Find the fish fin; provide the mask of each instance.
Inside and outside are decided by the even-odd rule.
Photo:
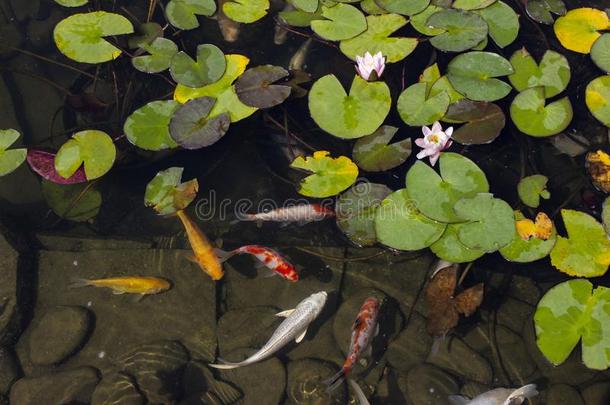
[[[217,257],[220,263],[222,263],[227,260],[229,259],[236,254],[234,251],[226,251],[219,248],[214,248],[214,253]]]
[[[133,302],[138,303],[144,299],[145,295],[146,294],[135,294],[133,297]]]
[[[271,278],[278,275],[278,273],[272,270],[269,269],[265,271],[264,272],[263,278]]]
[[[214,241],[214,245],[218,248],[221,249],[223,245],[224,242],[222,238],[218,238]]]
[[[224,370],[234,369],[245,365],[244,362],[237,363],[233,363],[220,358],[216,359],[222,364],[208,364],[208,366],[214,368]]]
[[[115,290],[113,288],[112,293],[115,295],[121,295],[125,293],[125,291]]]
[[[312,221],[310,220],[300,220],[296,223],[300,226],[302,226],[310,223]]]
[[[325,392],[330,393],[338,388],[345,380],[346,375],[344,369],[341,369],[341,370],[331,377],[321,382],[326,385],[327,385]]]
[[[262,228],[263,224],[263,221],[261,220],[256,220],[256,224],[257,228]]]
[[[307,329],[305,329],[302,333],[301,335],[300,335],[295,339],[296,343],[300,343],[304,338],[307,332]]]
[[[370,402],[369,402],[360,386],[354,380],[350,379],[348,379],[349,384],[352,389],[355,393],[356,394],[356,398],[358,398],[358,405],[370,405]]]
[[[440,348],[446,337],[446,335],[441,335],[443,336],[435,336],[433,342],[430,352],[430,356],[433,357],[437,355],[440,349]]]
[[[285,228],[291,225],[291,222],[287,221],[284,221],[280,223],[280,228]]]
[[[294,311],[296,309],[289,309],[275,314],[276,316],[281,317],[287,317],[291,315]]]
[[[370,343],[365,350],[364,353],[365,357],[371,358],[372,356],[372,346]]]
[[[68,287],[71,288],[78,288],[92,285],[90,280],[79,278],[73,278],[70,283]]]
[[[470,400],[470,399],[464,396],[460,395],[450,395],[449,397],[448,395],[448,400],[451,405],[464,405],[471,401]]]
[[[503,403],[503,405],[509,405],[521,403],[521,402],[514,401],[518,399],[522,401],[528,398],[534,397],[534,396],[538,395],[537,385],[533,384],[529,384],[517,389],[509,395],[509,396]]]
[[[375,331],[374,336],[378,336],[380,331],[380,327],[378,322],[376,325],[376,327]]]
[[[193,254],[185,254],[185,259],[192,263],[199,264],[199,263],[196,258]]]

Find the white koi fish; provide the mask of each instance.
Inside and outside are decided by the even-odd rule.
[[[286,223],[297,222],[303,224],[335,216],[335,212],[330,208],[325,207],[320,204],[303,204],[299,205],[284,207],[261,213],[240,215],[238,220],[245,221],[268,222],[282,222]]]
[[[520,405],[527,399],[534,397],[538,394],[535,384],[529,384],[517,389],[501,388],[496,388],[481,394],[472,399],[458,395],[449,396],[449,402],[453,405]]]

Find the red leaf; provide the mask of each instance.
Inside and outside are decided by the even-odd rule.
[[[58,174],[54,166],[55,153],[40,150],[30,149],[27,154],[27,161],[32,170],[45,179],[58,184],[74,184],[87,182],[87,180],[83,165],[70,177],[66,179]]]

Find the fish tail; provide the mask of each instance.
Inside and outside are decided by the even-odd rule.
[[[328,379],[324,380],[323,383],[327,385],[326,392],[330,393],[337,389],[344,382],[346,377],[346,373],[344,369],[342,368],[341,370],[334,375]]]
[[[89,286],[93,285],[91,281],[91,280],[80,278],[72,278],[68,287],[71,288],[77,288]]]
[[[528,384],[514,391],[506,400],[503,404],[511,404],[514,399],[522,399],[522,400],[536,396],[538,393],[537,386],[534,384]]]
[[[237,363],[233,363],[222,359],[223,358],[218,358],[217,361],[218,361],[222,364],[208,364],[209,366],[210,367],[218,369],[225,370],[233,369],[246,365],[244,362]]]
[[[226,251],[215,247],[214,252],[220,263],[222,263],[229,259],[233,256],[237,254],[237,250],[230,251]]]

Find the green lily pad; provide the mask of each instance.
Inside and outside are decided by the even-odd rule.
[[[376,0],[363,0],[360,2],[360,6],[365,13],[369,15],[379,15],[388,13],[388,11],[380,7],[376,2]]]
[[[516,230],[512,242],[506,246],[500,249],[500,254],[508,261],[520,263],[527,263],[542,259],[548,255],[555,245],[557,236],[555,226],[553,225],[551,236],[546,240],[536,237],[525,240],[520,237]],[[523,213],[516,211],[515,214],[516,221],[524,219]]]
[[[311,27],[314,32],[321,37],[333,41],[339,41],[352,38],[366,31],[367,27],[367,20],[360,10],[355,7],[348,4],[339,3],[331,7],[322,6],[322,16],[326,19],[322,20],[312,20]]]
[[[79,7],[84,5],[88,3],[89,0],[54,0],[56,3],[62,6],[67,7]]]
[[[394,13],[401,14],[409,16],[419,13],[425,9],[429,4],[431,0],[411,0],[407,1],[403,0],[376,0],[376,3],[381,7],[389,12]]]
[[[337,225],[348,238],[355,244],[361,247],[374,245],[377,241],[375,229],[375,214],[382,201],[393,191],[386,186],[382,184],[363,182],[355,185],[345,192],[338,198],[335,209],[337,216]]]
[[[58,174],[65,178],[70,178],[83,164],[87,179],[92,180],[100,177],[107,173],[113,166],[116,156],[116,149],[111,137],[104,132],[96,130],[86,130],[75,133],[72,138],[65,142],[59,150],[55,158],[55,168]]]
[[[164,33],[163,28],[158,23],[154,22],[147,22],[149,23],[144,23],[137,26],[134,33],[129,37],[128,41],[128,45],[130,49],[134,49],[143,47],[143,45],[150,45],[154,40],[158,38],[162,38]]]
[[[409,251],[423,249],[429,246],[439,239],[445,230],[446,224],[435,221],[425,216],[417,210],[416,205],[410,197],[406,189],[402,189],[392,193],[382,201],[376,212],[375,219],[375,229],[378,241],[384,245],[394,249]]]
[[[432,86],[430,90],[429,96],[432,97],[442,92],[446,92],[450,98],[450,105],[464,99],[464,95],[458,92],[453,86],[446,75],[439,78]]]
[[[456,9],[467,10],[471,10],[482,9],[494,4],[497,0],[456,0],[452,3],[452,7]]]
[[[123,129],[126,136],[129,141],[140,148],[147,150],[156,151],[173,148],[178,146],[170,136],[169,131],[169,122],[173,115],[180,105],[178,102],[171,100],[152,101],[133,112],[126,120]]]
[[[610,237],[610,197],[608,197],[604,202],[602,212],[602,219],[604,228],[608,236],[609,235]]]
[[[183,183],[181,183],[183,168],[177,167],[172,167],[158,173],[147,185],[144,200],[146,206],[151,207],[160,215],[169,215],[174,214],[179,210],[183,210],[193,201],[197,194],[198,190],[198,182],[196,178]]]
[[[169,125],[169,131],[172,139],[178,144],[186,149],[197,149],[212,145],[225,135],[230,125],[230,116],[226,113],[221,114],[214,117],[210,117],[210,113],[216,101],[213,97],[202,97],[190,101],[180,106],[175,112],[171,118]]]
[[[212,16],[216,11],[216,3],[212,0],[172,0],[167,3],[165,10],[167,21],[173,26],[182,30],[190,30],[199,27],[199,22],[196,15]]]
[[[431,28],[427,22],[430,17],[434,14],[440,11],[445,10],[441,7],[433,4],[429,4],[423,11],[412,16],[410,20],[411,24],[414,29],[422,34],[429,36],[435,36],[443,33],[446,30],[439,28]]]
[[[220,48],[211,44],[205,44],[197,46],[197,60],[195,61],[183,51],[177,53],[171,61],[170,72],[173,79],[180,84],[190,87],[195,88],[216,82],[222,77],[226,69],[226,61],[225,56]]]
[[[566,359],[582,338],[582,360],[589,369],[604,370],[610,365],[610,289],[602,286],[595,288],[588,280],[570,280],[552,287],[539,301],[534,317],[538,347],[545,357],[554,365],[561,365]]]
[[[390,35],[407,24],[408,20],[403,16],[396,14],[386,14],[377,16],[368,16],[366,19],[368,28],[362,33],[353,38],[341,41],[340,46],[341,51],[352,60],[356,60],[356,56],[363,56],[367,51],[373,55],[380,52],[386,57],[386,63],[393,63],[398,62],[413,52],[419,42],[416,38],[390,37]]]
[[[5,130],[0,130],[0,177],[9,174],[15,170],[25,161],[27,154],[27,148],[14,149],[8,150],[8,147],[12,145],[20,136],[20,134],[17,130],[11,129],[7,129]]]
[[[371,135],[361,138],[354,144],[353,153],[354,160],[359,167],[367,171],[373,172],[384,171],[394,168],[405,162],[411,153],[412,147],[410,138],[391,144],[389,143],[399,129],[385,124]]]
[[[594,63],[601,69],[606,73],[610,73],[610,33],[605,33],[595,41],[591,49],[591,57]]]
[[[66,185],[57,184],[53,182],[43,179],[41,183],[41,189],[43,197],[53,212],[60,217],[71,221],[80,222],[88,221],[98,215],[102,202],[102,196],[99,190],[86,183]]]
[[[485,21],[488,26],[489,35],[496,44],[502,49],[515,41],[519,32],[519,18],[516,12],[508,5],[502,1],[497,1],[490,6],[476,11]]]
[[[298,10],[286,11],[282,11],[278,13],[280,21],[288,25],[296,27],[309,27],[312,21],[324,19],[322,15],[322,9],[318,8],[317,12],[310,13]]]
[[[498,54],[488,52],[476,51],[461,54],[452,59],[448,66],[448,79],[458,92],[475,101],[494,101],[502,98],[509,94],[511,90],[511,86],[507,83],[496,78],[496,77],[505,76],[513,73],[514,71],[510,62]]]
[[[95,64],[109,61],[115,59],[121,55],[121,50],[104,39],[106,37],[134,33],[134,28],[130,21],[122,15],[101,11],[75,14],[64,19],[57,24],[54,30],[54,41],[59,50],[67,57],[78,62]]]
[[[242,103],[251,107],[260,108],[270,108],[280,104],[286,100],[291,94],[291,87],[283,85],[272,84],[288,76],[289,72],[279,66],[267,65],[262,65],[248,70],[239,77],[235,85],[236,93]]]
[[[485,21],[477,14],[472,12],[450,9],[443,9],[430,17],[427,21],[428,26],[435,29],[442,29],[443,33],[435,36],[430,39],[430,43],[436,48],[443,51],[457,52],[461,52],[476,46],[488,36],[488,27]]]
[[[309,105],[310,113],[315,122],[325,131],[337,137],[349,139],[357,138],[371,134],[380,127],[388,114],[391,106],[390,90],[384,82],[368,82],[356,75],[348,95],[339,81],[334,75],[330,74],[323,77],[316,81],[309,92]]]
[[[493,142],[500,134],[505,125],[505,116],[501,108],[494,103],[472,101],[467,99],[463,99],[450,105],[442,121],[457,123],[465,123],[452,133],[452,139],[461,144],[466,145],[472,145],[487,144]]]
[[[519,130],[524,133],[536,137],[544,137],[558,134],[567,128],[571,121],[573,116],[573,111],[568,96],[545,105],[545,96],[543,87],[537,87],[535,88],[527,89],[517,95],[514,99],[510,107],[511,118]]]
[[[490,253],[495,251],[509,244],[513,241],[515,234],[515,220],[512,208],[503,200],[495,198],[490,194],[486,193],[482,193],[472,198],[465,198],[460,200],[455,204],[454,209],[457,215],[468,222],[459,227],[458,234],[458,239],[466,246],[472,249],[481,250]]]
[[[313,13],[314,12],[318,9],[319,5],[319,0],[288,0],[288,2],[294,6],[296,8],[305,12]]]
[[[441,259],[454,263],[462,263],[474,261],[484,255],[484,251],[476,249],[471,249],[464,245],[458,238],[458,233],[460,229],[465,224],[448,224],[446,229],[441,238],[429,247],[433,253]]]
[[[172,41],[165,38],[156,38],[150,45],[143,43],[139,45],[150,54],[149,55],[139,56],[132,58],[132,65],[138,70],[145,73],[158,73],[164,71],[170,67],[173,58],[178,52],[178,46]]]
[[[441,119],[445,114],[450,103],[450,96],[445,92],[441,92],[431,97],[427,97],[427,83],[417,83],[410,86],[401,93],[397,103],[397,108],[401,118],[404,122],[411,126],[422,126],[431,124]]]
[[[546,99],[552,97],[560,93],[567,88],[571,76],[569,63],[564,56],[556,52],[550,50],[546,51],[539,66],[526,49],[522,48],[514,53],[511,57],[510,61],[514,69],[514,73],[509,76],[509,80],[515,89],[520,92],[526,89],[540,86],[544,86],[545,94]]]
[[[562,209],[562,217],[569,237],[559,237],[550,255],[552,265],[562,272],[576,277],[595,277],[604,275],[610,263],[610,242],[602,225],[589,215],[579,211]]]
[[[323,198],[336,195],[350,187],[356,180],[358,176],[358,167],[349,158],[342,156],[335,158],[330,157],[328,151],[316,151],[313,155],[305,158],[299,156],[290,165],[291,168],[300,169],[313,173],[305,178],[301,183],[298,192],[303,195],[311,197]]]
[[[431,167],[420,161],[416,162],[406,174],[406,184],[410,195],[419,210],[428,217],[438,221],[451,223],[464,221],[454,210],[455,204],[461,199],[473,197],[480,193],[486,193],[490,190],[485,174],[473,161],[459,154],[448,152],[443,152],[440,157],[440,175]]]
[[[610,75],[602,76],[592,80],[587,86],[585,93],[585,99],[587,107],[594,117],[608,127],[610,127]]]
[[[252,23],[262,18],[266,15],[270,5],[269,0],[232,0],[224,3],[223,6],[223,11],[227,17],[237,22],[246,23]]]
[[[545,175],[532,175],[524,178],[520,181],[517,188],[519,197],[524,204],[533,208],[537,208],[540,203],[540,198],[546,199],[550,199],[550,194],[546,187],[548,179]]]
[[[554,23],[554,19],[552,14],[559,15],[564,15],[567,11],[565,4],[562,0],[529,0],[526,5],[526,12],[533,20],[545,24],[550,25]]]

